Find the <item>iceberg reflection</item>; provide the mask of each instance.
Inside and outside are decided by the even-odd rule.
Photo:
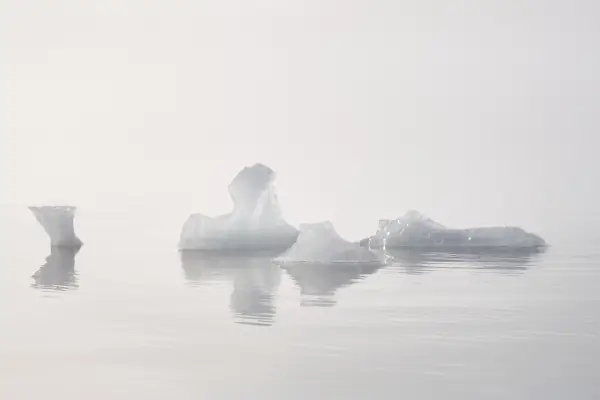
[[[300,289],[301,293],[301,305],[306,306],[313,306],[330,307],[336,305],[335,295],[338,289],[349,286],[355,283],[362,281],[365,277],[374,273],[381,268],[384,264],[357,263],[353,264],[349,263],[345,264],[310,264],[284,264],[281,268],[285,270]]]
[[[181,251],[181,263],[186,280],[192,284],[198,284],[210,282],[229,282],[233,284],[233,290],[230,297],[230,307],[236,323],[269,326],[273,324],[276,311],[275,300],[281,277],[281,271],[279,267],[271,262],[271,255],[263,253],[237,253],[221,254],[191,251]]]
[[[32,275],[34,282],[32,286],[36,288],[53,290],[57,291],[61,291],[78,288],[77,275],[75,269],[75,257],[79,251],[79,248],[69,247],[61,247],[51,246],[51,254],[47,257],[44,265]]]
[[[459,249],[452,251],[437,252],[414,249],[386,249],[385,253],[392,261],[394,267],[408,274],[420,274],[443,268],[482,270],[504,274],[516,274],[523,273],[536,262],[537,258],[545,252],[545,248],[531,248],[513,249],[507,248],[494,250],[490,249]]]

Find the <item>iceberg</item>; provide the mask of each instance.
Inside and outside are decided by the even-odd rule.
[[[191,214],[182,229],[179,244],[179,250],[240,251],[246,251],[279,249],[283,252],[293,244],[298,236],[298,230],[289,224],[283,219],[274,187],[275,172],[264,164],[256,164],[250,167],[246,167],[235,176],[229,186],[229,192],[235,207],[231,213],[215,217],[211,217],[201,214]]]
[[[288,252],[275,260],[278,263],[283,265],[288,264],[308,263],[309,264],[372,264],[379,265],[383,263],[383,258],[374,252],[357,244],[346,241],[336,232],[331,222],[327,221],[326,222],[303,224],[300,225],[300,233],[294,245],[290,248]]]
[[[512,226],[498,227],[480,227],[464,229],[454,229],[448,228],[429,218],[417,211],[411,210],[402,217],[392,220],[380,220],[378,231],[371,237],[361,241],[361,245],[373,248],[414,248],[447,249],[476,248],[480,249],[489,248],[532,248],[545,247],[546,243],[540,236],[527,232],[521,228]]]
[[[42,226],[49,236],[51,242],[51,246],[79,248],[83,243],[76,235],[74,229],[74,218],[77,207],[71,206],[43,206],[39,207],[29,207],[36,219]]]

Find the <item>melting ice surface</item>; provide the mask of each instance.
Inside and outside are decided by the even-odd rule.
[[[279,249],[284,250],[290,247],[298,237],[298,231],[283,219],[274,188],[275,172],[266,166],[259,163],[241,170],[229,185],[229,192],[235,206],[231,213],[215,217],[209,217],[202,214],[192,214],[183,226],[179,244],[180,250],[252,250]]]
[[[74,218],[77,207],[69,206],[43,206],[39,207],[29,207],[37,220],[48,234],[51,241],[51,246],[68,247],[81,247],[82,241],[76,235],[74,231]]]
[[[300,233],[296,242],[286,254],[276,260],[282,264],[304,263],[323,264],[346,263],[357,264],[362,263],[381,264],[383,260],[381,256],[357,244],[351,243],[343,239],[335,230],[331,222],[327,222],[304,224],[300,225]]]
[[[518,248],[529,248],[542,247],[546,245],[543,239],[518,227],[483,227],[464,229],[450,229],[414,210],[395,220],[381,220],[379,229],[374,236],[363,242],[373,248],[387,247],[388,248],[401,247],[466,248],[495,248],[499,247]]]

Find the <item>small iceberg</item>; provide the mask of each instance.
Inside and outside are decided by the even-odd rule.
[[[283,265],[296,264],[368,264],[379,265],[383,264],[384,260],[382,256],[372,251],[357,244],[346,241],[336,232],[331,222],[325,222],[304,224],[300,225],[300,233],[295,244],[291,248],[287,253],[274,260],[279,264]]]
[[[229,185],[229,192],[235,206],[231,213],[216,217],[209,217],[202,214],[192,214],[185,223],[182,230],[179,243],[179,250],[228,251],[248,251],[277,250],[281,253],[287,249],[295,242],[299,231],[283,219],[274,188],[275,172],[263,164],[256,164],[241,170]]]
[[[509,226],[503,227],[481,227],[465,229],[450,229],[416,211],[411,210],[402,217],[392,220],[380,220],[378,231],[371,237],[361,241],[361,245],[372,248],[405,248],[452,249],[476,248],[480,249],[511,248],[537,248],[546,246],[546,242],[540,237],[532,233],[527,232],[521,228]]]
[[[40,207],[29,207],[36,219],[42,226],[49,236],[51,242],[51,246],[62,247],[80,248],[83,243],[76,235],[74,229],[74,218],[77,207],[71,206],[42,206]]]

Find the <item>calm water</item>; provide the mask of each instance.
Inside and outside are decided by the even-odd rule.
[[[600,399],[600,248],[556,244],[543,254],[444,255],[398,252],[392,265],[379,269],[299,268],[284,271],[263,258],[180,256],[175,249],[181,221],[166,214],[151,220],[121,212],[82,214],[77,220],[78,232],[86,244],[78,254],[50,251],[42,230],[27,212],[2,209],[0,231],[0,398],[5,399],[255,399],[567,399]]]

